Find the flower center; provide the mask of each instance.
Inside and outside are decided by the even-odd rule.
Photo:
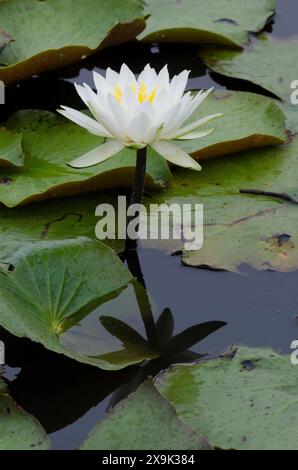
[[[156,97],[157,91],[157,86],[156,84],[153,90],[149,95],[146,85],[143,80],[139,85],[134,85],[136,84],[132,83],[130,88],[131,88],[132,93],[136,96],[140,104],[146,101],[150,103],[153,103]],[[114,89],[114,93],[113,93],[116,100],[120,103],[121,103],[123,94],[122,89],[119,84],[117,80]]]

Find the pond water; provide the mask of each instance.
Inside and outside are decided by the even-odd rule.
[[[291,340],[298,338],[298,290],[298,273],[255,272],[251,269],[244,275],[198,269],[183,266],[179,256],[170,256],[158,250],[139,248],[139,260],[147,288],[159,312],[168,306],[174,317],[174,334],[194,324],[212,320],[223,320],[227,325],[193,347],[193,352],[215,354],[234,343],[252,346],[270,346],[289,354]],[[118,372],[104,372],[47,351],[42,347],[25,340],[19,340],[3,332],[7,346],[7,358],[6,375],[12,395],[20,405],[38,419],[50,435],[54,449],[75,449],[82,441],[88,432],[103,416],[109,407],[136,386],[142,374],[140,367],[134,367]],[[147,62],[158,68],[168,62],[171,75],[185,68],[193,70],[188,87],[194,89],[204,87],[227,88],[258,92],[259,88],[242,81],[225,79],[207,71],[196,55],[197,48],[192,46],[167,46],[130,44],[104,51],[78,64],[9,87],[7,94],[7,105],[0,108],[2,117],[18,109],[35,108],[54,110],[62,103],[75,107],[81,106],[73,87],[73,82],[86,82],[92,85],[92,70],[103,71],[108,65],[117,69],[125,61],[137,74]],[[267,27],[274,37],[283,38],[297,35],[298,2],[294,0],[277,0],[277,14]],[[121,309],[120,301],[117,308]]]

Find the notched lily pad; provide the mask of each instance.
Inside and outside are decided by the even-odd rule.
[[[248,265],[258,270],[274,270],[286,272],[296,270],[298,266],[298,188],[297,179],[298,139],[296,135],[290,144],[262,149],[216,159],[209,160],[204,163],[204,170],[198,174],[188,171],[178,170],[175,174],[174,182],[170,188],[150,199],[150,203],[173,203],[196,204],[204,204],[204,241],[201,250],[184,251],[183,262],[188,265],[198,267],[239,272],[246,270]]]
[[[229,77],[247,80],[267,90],[287,103],[291,103],[291,95],[293,91],[290,84],[297,79],[298,75],[297,49],[298,45],[298,39],[296,38],[281,40],[272,39],[269,35],[263,35],[248,48],[241,52],[219,48],[201,49],[199,55],[213,71]]]
[[[2,29],[0,27],[0,54],[2,50],[9,42],[13,40],[13,37],[8,33]]]
[[[8,167],[12,166],[19,167],[23,165],[24,161],[24,156],[22,148],[22,133],[14,133],[0,126],[0,167]]]
[[[27,78],[34,74],[38,74],[46,70],[51,70],[77,61],[102,48],[134,39],[141,32],[145,25],[142,6],[137,0],[84,0],[63,0],[63,3],[59,0],[11,0],[0,3],[0,26],[13,36],[14,40],[13,44],[8,44],[0,55],[0,64],[7,64],[0,68],[0,79],[7,83]]]
[[[297,391],[298,383],[298,369],[292,365],[288,355],[283,356],[270,349],[239,347],[233,358],[221,358],[202,362],[196,365],[184,366],[176,366],[168,370],[154,382],[157,389],[174,407],[179,418],[192,429],[205,435],[212,446],[223,449],[256,450],[298,449],[297,436],[298,426],[296,417],[298,409]]]
[[[192,116],[192,119],[197,119],[202,115],[214,114],[220,112],[225,115],[217,119],[208,126],[215,129],[209,136],[177,144],[193,156],[198,160],[235,153],[251,149],[280,144],[286,141],[284,117],[278,106],[271,99],[251,93],[227,91],[217,91],[210,95],[200,107],[199,111]]]
[[[18,169],[0,169],[0,180],[9,181],[9,184],[0,184],[0,202],[10,207],[38,200],[75,194],[112,187],[125,186],[130,186],[133,177],[135,165],[135,150],[125,149],[106,161],[90,168],[78,169],[71,168],[67,163],[104,142],[104,139],[90,134],[85,130],[65,119],[45,111],[30,111],[25,110],[17,113],[8,120],[5,125],[11,132],[22,133],[22,145],[25,157],[25,163],[23,167]],[[162,157],[153,153],[149,155],[147,171],[147,184],[153,186],[161,186],[171,178],[167,164]]]
[[[112,316],[134,325],[142,331],[143,324],[135,298],[135,289],[143,289],[133,281],[130,273],[111,249],[99,242],[81,237],[73,240],[45,242],[25,246],[1,264],[0,289],[0,302],[2,306],[0,316],[0,325],[15,335],[21,337],[27,337],[42,344],[52,351],[63,354],[78,361],[109,370],[115,370],[158,356],[157,352],[147,347],[130,347],[130,339],[124,344],[111,334],[99,321],[102,316],[111,313]]]
[[[101,423],[96,426],[91,432],[81,447],[81,450],[164,450],[209,450],[210,447],[206,440],[183,424],[177,417],[174,409],[156,390],[151,381],[148,380],[139,387],[137,391],[133,393],[114,407],[106,416]]]
[[[46,433],[38,422],[38,421],[19,407],[10,396],[1,375],[2,371],[0,368],[0,450],[48,450],[50,447],[50,442]]]
[[[138,38],[148,42],[186,42],[229,45],[236,47],[242,47],[248,40],[248,32],[256,32],[262,29],[275,10],[275,0],[251,0],[247,2],[236,0],[162,0],[146,0],[145,14],[150,15],[145,29]]]

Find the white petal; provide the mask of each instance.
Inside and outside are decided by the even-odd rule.
[[[136,84],[136,80],[134,75],[127,65],[125,64],[124,63],[121,67],[119,77],[119,84],[122,89],[126,87],[127,86],[135,85]]]
[[[149,89],[156,84],[157,76],[156,72],[152,67],[151,69],[150,64],[147,64],[144,69],[139,76],[137,81],[139,85],[142,81],[145,83],[145,84]]]
[[[69,163],[68,165],[75,168],[82,168],[92,166],[102,162],[122,150],[124,146],[123,144],[115,140],[111,140],[95,148],[83,155]]]
[[[198,131],[192,132],[185,134],[182,136],[178,137],[178,140],[188,140],[201,138],[210,135],[214,130],[214,128],[203,131]]]
[[[111,137],[111,135],[103,126],[93,119],[83,113],[71,108],[66,106],[62,106],[63,109],[58,109],[57,111],[64,116],[75,123],[82,127],[86,129],[92,134],[104,137]]]
[[[174,102],[179,99],[180,99],[184,92],[187,84],[188,78],[190,71],[185,70],[178,75],[173,77],[170,87],[171,91],[172,99]]]
[[[165,65],[160,71],[158,75],[157,76],[157,83],[159,88],[163,88],[164,87],[168,88],[169,86],[169,74],[167,65]]]
[[[161,140],[151,144],[152,148],[160,154],[167,160],[179,166],[186,168],[193,169],[197,171],[201,171],[201,166],[185,152],[181,149],[175,145],[171,143],[166,141]]]
[[[217,114],[206,116],[195,121],[175,131],[173,131],[166,135],[167,136],[163,135],[163,138],[168,139],[173,139],[178,138],[194,130],[203,125],[208,123],[218,117],[220,117],[224,115],[220,113],[217,113]]]
[[[146,144],[145,140],[145,136],[148,131],[149,128],[150,130],[150,121],[148,115],[144,113],[142,113],[134,118],[129,125],[127,132],[129,139],[133,142],[137,144]]]
[[[104,77],[100,74],[94,71],[93,73],[93,77],[96,88],[98,93],[105,95],[110,92],[112,91],[112,89]]]
[[[105,77],[108,84],[112,89],[115,87],[116,81],[120,80],[119,79],[119,74],[113,70],[109,67],[108,67],[106,71],[106,77]]]

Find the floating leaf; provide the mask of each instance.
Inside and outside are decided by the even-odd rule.
[[[20,111],[10,118],[5,127],[14,132],[23,133],[22,144],[26,162],[22,168],[0,170],[0,201],[9,207],[38,200],[76,194],[116,186],[130,186],[134,172],[135,162],[135,151],[126,149],[113,157],[95,166],[82,169],[74,169],[66,164],[72,160],[102,143],[103,139],[90,134],[85,130],[63,118],[58,117],[51,113],[43,111]],[[155,184],[161,186],[170,176],[168,166],[162,157],[152,153],[149,157],[147,169],[147,183],[151,186]]]
[[[50,446],[49,440],[45,432],[37,420],[20,408],[9,395],[7,389],[3,380],[0,375],[0,450],[47,450]]]
[[[11,40],[13,40],[12,36],[2,29],[0,27],[0,54],[2,49],[2,48],[6,46]],[[1,65],[1,61],[0,63]]]
[[[204,243],[200,250],[184,251],[183,260],[186,265],[234,271],[243,270],[248,265],[258,270],[268,269],[282,271],[296,270],[298,266],[298,188],[297,179],[298,157],[298,138],[294,137],[291,144],[247,152],[219,159],[205,161],[203,171],[199,174],[189,171],[176,171],[174,182],[170,188],[150,199],[150,203],[165,203],[193,204],[192,211],[196,211],[194,204],[204,204]]]
[[[145,14],[150,15],[145,29],[139,37],[148,42],[185,42],[221,44],[239,47],[246,43],[248,39],[248,32],[256,32],[262,29],[275,10],[275,0],[251,0],[247,2],[235,0],[162,0],[146,0]]]
[[[147,347],[135,349],[134,345],[130,348],[129,341],[124,345],[103,327],[98,320],[112,308],[113,316],[128,323],[133,321],[134,326],[143,324],[134,297],[134,290],[142,287],[132,284],[132,276],[111,249],[101,243],[81,237],[74,240],[43,242],[25,246],[9,258],[9,265],[2,264],[2,274],[0,278],[0,325],[15,335],[21,337],[27,337],[34,341],[42,343],[48,349],[85,363],[109,370],[120,369],[128,365],[159,356],[157,352]]]
[[[0,167],[5,167],[14,166],[19,167],[23,165],[24,161],[24,157],[21,143],[22,139],[21,133],[15,134],[8,130],[2,127],[0,130]]]
[[[100,218],[95,216],[95,209],[101,203],[108,203],[116,207],[117,197],[112,193],[107,192],[103,193],[82,195],[75,197],[44,201],[43,203],[34,203],[24,207],[18,207],[13,209],[9,209],[5,207],[0,207],[0,261],[5,262],[20,248],[26,245],[54,240],[65,240],[83,236],[91,238],[95,238],[95,227]],[[123,247],[123,240],[104,240],[104,242],[119,252]]]
[[[200,160],[212,157],[235,153],[250,149],[283,143],[286,138],[285,132],[284,117],[278,106],[271,99],[250,93],[227,91],[217,91],[208,97],[191,119],[198,119],[203,115],[215,114],[220,111],[224,116],[213,121],[210,127],[215,129],[209,136],[198,139],[190,140],[179,144],[185,151]]]
[[[0,68],[0,79],[7,83],[26,78],[46,70],[51,70],[75,62],[101,48],[131,40],[144,29],[143,10],[141,4],[136,0],[83,0],[43,0],[11,0],[0,3],[0,26],[11,34],[14,38],[14,42],[6,47],[0,55],[0,63],[7,65]]]
[[[217,48],[207,49],[200,49],[200,56],[212,70],[223,75],[239,79],[247,80],[269,91],[289,104],[292,92],[291,85],[292,81],[297,80],[298,74],[298,63],[296,59],[297,56],[298,38],[283,40],[272,39],[270,36],[264,35],[246,50],[242,52]]]
[[[270,349],[257,349],[245,347],[240,347],[233,359],[223,358],[202,362],[196,365],[183,366],[179,365],[168,370],[156,380],[155,384],[158,390],[174,407],[180,419],[194,430],[205,435],[211,445],[217,448],[252,450],[297,449],[297,434],[298,428],[296,416],[298,411],[297,389],[298,385],[298,370],[291,364],[289,356],[283,356]]]
[[[208,443],[198,434],[190,429],[182,423],[177,418],[174,408],[164,399],[158,393],[150,381],[146,381],[133,393],[114,407],[103,420],[102,422],[93,429],[81,447],[81,450],[166,450],[210,450]]]

